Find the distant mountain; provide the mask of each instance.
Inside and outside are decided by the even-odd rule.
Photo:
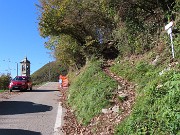
[[[44,82],[52,81],[53,82],[57,82],[58,80],[59,75],[64,71],[67,71],[62,67],[58,64],[58,63],[54,61],[55,62],[51,62],[46,64],[38,70],[31,75],[31,77],[33,81],[34,84],[40,84]]]

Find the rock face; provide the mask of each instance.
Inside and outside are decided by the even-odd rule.
[[[102,113],[107,114],[113,112],[109,109],[102,109]]]
[[[114,106],[113,106],[111,110],[112,110],[113,113],[118,113],[120,109],[121,108],[117,105],[116,105]]]
[[[107,109],[102,109],[102,113],[106,114],[113,113],[118,113],[120,109],[121,108],[117,105],[114,105],[114,106]]]
[[[123,86],[119,84],[118,87],[118,91],[122,90],[123,88]]]
[[[158,54],[154,60],[153,60],[151,64],[154,65],[156,65],[158,61],[160,56]]]

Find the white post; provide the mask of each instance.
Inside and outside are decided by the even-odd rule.
[[[175,58],[174,49],[173,41],[172,34],[172,33],[168,34],[170,35],[171,42],[171,46],[173,59]]]
[[[174,49],[173,42],[172,31],[173,21],[170,22],[170,23],[165,26],[165,31],[166,29],[169,36],[170,34],[171,46],[171,47],[173,59],[175,58]]]

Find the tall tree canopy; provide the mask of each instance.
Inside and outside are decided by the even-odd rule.
[[[94,0],[90,1],[76,0],[41,0],[41,7],[40,9],[41,13],[39,25],[39,28],[41,36],[45,37],[49,37],[50,41],[47,46],[48,47],[53,48],[57,48],[56,53],[56,54],[60,47],[53,47],[51,46],[56,46],[66,42],[67,40],[63,35],[69,35],[67,36],[69,39],[69,36],[77,42],[77,43],[80,47],[81,45],[81,54],[78,55],[82,55],[86,58],[88,58],[92,56],[92,55],[101,56],[101,53],[106,46],[104,45],[111,37],[112,30],[113,30],[115,26],[113,20],[112,16],[110,16],[107,12],[107,2],[103,0],[99,1]],[[57,39],[51,38],[53,37],[59,37],[59,39],[55,38]],[[59,57],[60,55],[55,55]],[[52,41],[52,40],[56,40],[57,41]],[[60,41],[60,40],[64,40],[65,41]]]
[[[75,42],[76,44],[73,49],[69,49],[69,51],[78,51],[75,53],[70,53],[66,59],[77,59],[73,61],[76,63],[80,59],[77,57],[81,56],[86,59],[94,55],[101,58],[104,54],[106,52],[114,50],[114,53],[118,53],[117,47],[122,54],[124,48],[129,49],[129,53],[142,53],[146,50],[151,49],[153,40],[156,40],[157,36],[162,30],[164,24],[164,20],[168,20],[173,15],[173,11],[174,5],[177,5],[177,0],[166,0],[162,1],[158,0],[157,1],[151,0],[87,0],[40,0],[41,5],[38,6],[40,10],[41,14],[39,18],[39,30],[42,37],[48,37],[49,41],[46,45],[47,47],[55,49],[56,57],[62,60],[61,56],[65,57],[58,52],[62,49],[61,45],[68,48],[72,45],[68,41],[72,41],[73,46]]]
[[[69,0],[47,0],[45,1],[41,1],[42,7],[42,12],[39,25],[40,32],[43,37],[46,37],[50,35],[57,36],[59,36],[59,34],[66,34],[71,36],[77,40],[80,44],[84,44],[87,36],[91,36],[94,40],[100,38],[100,35],[104,36],[108,36],[108,32],[113,29],[113,20],[109,17],[108,17],[104,6],[107,4],[103,1],[98,1],[94,0],[90,1],[74,0],[75,1]]]

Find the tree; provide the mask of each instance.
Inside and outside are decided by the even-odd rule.
[[[172,11],[178,0],[166,0],[162,1],[158,0],[157,1],[151,0],[98,0],[100,1],[94,0],[89,1],[79,0],[42,0],[40,7],[41,16],[39,18],[39,28],[41,36],[46,37],[50,40],[55,37],[59,37],[63,35],[69,36],[76,41],[83,55],[87,59],[92,56],[99,58],[104,56],[104,50],[109,53],[111,47],[116,53],[117,47],[122,54],[123,50],[128,50],[128,53],[132,54],[133,53],[139,54],[151,49],[157,43],[153,41],[157,41],[167,18],[173,18],[173,13]],[[107,42],[113,41],[111,45]],[[65,40],[62,37],[61,40]],[[55,51],[58,53],[58,50]]]
[[[70,36],[66,35],[61,35],[58,37],[56,37],[56,42],[58,43],[55,47],[55,57],[56,57],[59,62],[60,60],[61,65],[65,67],[70,67],[78,69],[79,68],[83,65],[85,64],[85,58],[83,54],[82,49],[77,42],[77,41]]]
[[[8,89],[8,85],[9,85],[11,79],[11,75],[9,73],[7,74],[2,74],[0,77],[0,89],[7,90]]]
[[[41,1],[41,15],[39,19],[40,20],[39,24],[39,28],[41,35],[41,36],[50,38],[56,36],[64,35],[68,35],[72,38],[76,40],[78,45],[82,48],[83,54],[87,57],[94,54],[97,55],[104,49],[102,48],[106,48],[106,44],[103,43],[106,43],[111,37],[111,33],[114,27],[113,19],[112,16],[108,16],[106,7],[108,3],[104,0],[98,2],[94,0],[90,1],[86,1],[82,2],[81,0],[76,0],[72,1],[68,0],[60,0],[62,1],[57,0],[51,1],[52,0],[47,0],[45,1]],[[98,50],[101,49],[101,51],[90,51],[93,50]],[[98,46],[101,45],[100,47]]]

